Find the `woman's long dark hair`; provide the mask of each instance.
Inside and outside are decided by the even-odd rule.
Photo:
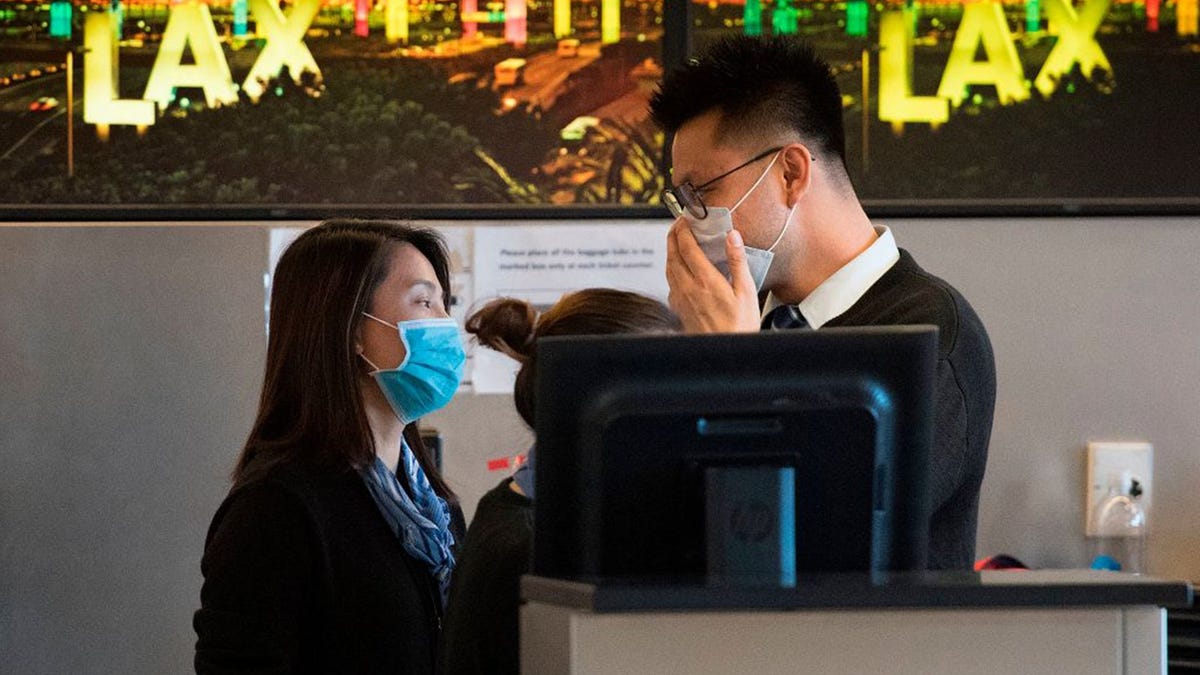
[[[443,290],[444,307],[450,305],[450,277],[448,256],[442,237],[432,230],[379,221],[329,220],[303,233],[282,255],[274,272],[270,304],[269,333],[264,381],[257,417],[232,475],[236,486],[282,461],[307,460],[336,471],[367,466],[375,457],[374,443],[359,385],[360,364],[355,359],[355,336],[373,295],[386,278],[392,252],[405,243],[413,246],[431,263]],[[403,434],[437,493],[450,501],[455,498],[426,451],[415,423],[407,425]]]

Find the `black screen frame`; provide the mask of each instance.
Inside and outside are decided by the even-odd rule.
[[[667,218],[667,211],[664,205],[527,205],[483,204],[467,206],[440,204],[138,204],[0,204],[0,222],[18,223],[181,222],[206,222],[322,220],[328,218],[381,218],[394,219],[481,220],[514,218],[538,220],[568,219],[574,220]],[[1093,217],[1146,216],[1159,217],[1200,215],[1200,195],[1165,199],[1145,197],[1089,199],[1062,198],[1044,199],[965,199],[861,200],[870,218],[964,218],[1086,216]],[[663,0],[663,71],[683,65],[693,52],[693,23],[692,0]],[[666,138],[661,163],[664,176],[670,164],[670,137]]]
[[[844,328],[731,335],[587,337],[548,338],[539,341],[536,392],[537,460],[533,573],[543,576],[599,581],[634,580],[637,574],[611,574],[605,569],[602,513],[606,497],[598,477],[629,453],[654,452],[648,448],[605,448],[597,436],[607,422],[628,413],[641,394],[645,413],[651,414],[686,404],[700,407],[685,412],[750,414],[769,413],[784,402],[797,408],[854,405],[852,396],[886,398],[894,419],[886,426],[891,436],[871,448],[878,469],[881,456],[889,460],[890,510],[885,520],[887,549],[870,567],[881,572],[925,569],[928,542],[929,510],[927,490],[929,453],[932,442],[934,376],[937,350],[937,329],[930,325]],[[848,383],[852,397],[831,395],[830,382]],[[646,513],[647,524],[656,521],[654,513]]]

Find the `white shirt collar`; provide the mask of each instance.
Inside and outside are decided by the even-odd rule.
[[[877,239],[865,250],[838,270],[823,282],[798,304],[799,310],[812,329],[817,329],[848,310],[899,260],[899,251],[890,229],[885,226],[875,226]],[[782,304],[773,295],[768,295],[763,314]]]

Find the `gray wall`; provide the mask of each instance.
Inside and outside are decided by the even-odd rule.
[[[189,668],[194,641],[189,618],[198,601],[199,561],[208,522],[225,489],[231,463],[252,419],[265,349],[262,276],[266,249],[266,232],[255,228],[0,228],[0,494],[0,673],[179,673]]]
[[[190,624],[200,585],[198,563],[208,522],[227,486],[228,471],[251,422],[263,363],[262,282],[268,240],[264,225],[213,227],[0,227],[0,673],[168,673],[188,670],[194,638]],[[1193,497],[1200,467],[1200,273],[1193,260],[1200,247],[1200,217],[1165,220],[1101,220],[909,221],[889,223],[922,264],[960,287],[990,328],[999,370],[999,397],[981,515],[979,553],[1008,552],[1039,568],[1081,565],[1084,444],[1087,440],[1144,439],[1155,443],[1155,508],[1150,555],[1155,574],[1200,579],[1200,501]],[[530,440],[504,396],[467,396],[430,418],[446,437],[446,471],[470,512],[478,496],[500,477],[479,470],[484,459],[523,451]]]
[[[1154,443],[1154,511],[1150,525],[1149,564],[1152,573],[1200,580],[1200,498],[1196,498],[1200,472],[1200,269],[1195,262],[1200,245],[1200,217],[1156,220],[1085,219],[992,221],[936,221],[895,223],[897,238],[917,256],[920,263],[958,286],[982,317],[992,339],[998,369],[998,393],[993,435],[981,504],[978,554],[1008,552],[1037,567],[1083,566],[1085,444],[1090,440],[1146,440]]]

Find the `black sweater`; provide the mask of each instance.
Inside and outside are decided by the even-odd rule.
[[[506,479],[481,498],[467,534],[466,542],[452,581],[443,634],[441,662],[443,675],[516,675],[519,671],[518,646],[519,578],[529,572],[532,549],[533,527],[532,500],[510,490],[511,479]]]
[[[297,464],[273,466],[264,475],[232,490],[217,511],[210,526],[201,567],[204,578],[200,608],[193,619],[198,638],[194,665],[198,673],[434,673],[441,610],[436,583],[424,564],[407,554],[379,511],[359,474],[351,470],[323,471]],[[461,539],[463,519],[457,504],[451,508],[456,539]]]
[[[923,271],[907,251],[901,251],[899,261],[864,294],[848,311],[824,324],[828,327],[930,324],[940,328],[937,366],[935,424],[929,479],[932,515],[930,524],[929,565],[931,569],[970,569],[975,555],[975,547],[979,492],[984,473],[991,430],[996,388],[995,367],[991,345],[982,322],[960,293],[944,281]]]

